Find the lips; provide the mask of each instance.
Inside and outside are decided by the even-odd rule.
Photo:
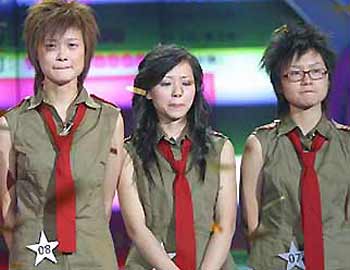
[[[53,67],[54,70],[61,70],[70,69],[70,66],[65,66],[67,67]]]
[[[306,90],[302,91],[302,93],[315,93],[315,91],[313,90]]]
[[[181,108],[185,106],[186,105],[182,103],[180,104],[169,104],[169,107],[176,108]]]

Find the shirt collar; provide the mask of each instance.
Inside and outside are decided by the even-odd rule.
[[[315,127],[309,133],[309,134],[313,134],[316,132],[320,133],[324,138],[330,139],[332,134],[331,130],[333,128],[332,127],[326,116],[323,114],[320,120]],[[296,128],[300,131],[300,129],[289,115],[285,115],[282,119],[278,127],[277,133],[279,137],[280,136],[288,134],[288,133]]]
[[[96,109],[101,107],[101,105],[94,100],[88,93],[84,87],[79,93],[77,97],[73,102],[74,105],[77,105],[81,103],[85,103],[87,106],[93,109]],[[27,109],[28,110],[34,109],[38,107],[42,102],[48,103],[50,102],[46,102],[41,89],[39,89],[35,95],[29,99],[29,105]]]
[[[27,109],[28,110],[34,109],[38,107],[43,101],[43,99],[42,90],[38,90],[36,94],[37,95],[32,96],[29,100],[29,105]]]
[[[163,139],[167,141],[171,144],[176,145],[174,144],[178,144],[178,142],[182,142],[185,138],[191,139],[188,127],[186,126],[183,131],[182,131],[180,135],[176,140],[173,138],[169,138],[167,134],[163,131],[161,127],[158,124],[157,130],[156,137],[157,135],[156,142],[159,143],[159,141]]]

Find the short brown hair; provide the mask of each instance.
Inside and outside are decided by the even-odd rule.
[[[89,70],[91,60],[94,54],[97,39],[99,32],[95,17],[91,8],[83,4],[74,1],[60,0],[43,0],[43,1],[30,7],[24,24],[24,38],[26,45],[29,59],[35,69],[35,78],[34,91],[36,92],[41,86],[44,76],[39,65],[37,52],[39,45],[45,38],[48,34],[52,36],[64,34],[67,29],[71,27],[74,27],[82,31],[82,33],[85,49],[85,55],[84,68],[78,79],[78,89],[82,88],[84,80]]]

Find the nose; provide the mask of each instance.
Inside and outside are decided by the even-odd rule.
[[[181,83],[179,82],[175,82],[174,85],[172,92],[172,96],[175,97],[182,97],[183,93],[183,89]]]
[[[59,46],[59,47],[56,59],[58,61],[66,61],[68,60],[67,53],[67,48],[66,50],[65,46]]]
[[[304,72],[303,77],[301,81],[303,84],[309,84],[312,80],[310,76],[310,72]]]

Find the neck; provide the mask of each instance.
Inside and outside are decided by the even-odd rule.
[[[43,86],[43,91],[45,99],[58,110],[60,111],[64,111],[66,112],[68,108],[74,100],[76,97],[78,93],[77,85],[75,81],[73,81],[70,83],[62,86],[55,84],[54,84],[49,81],[44,81]]]
[[[75,80],[67,84],[61,86],[53,83],[47,80],[43,81],[43,93],[46,100],[55,108],[63,123],[67,122],[67,113],[70,106],[78,94],[77,84]]]
[[[177,139],[179,137],[186,126],[187,124],[187,119],[185,118],[181,119],[180,119],[173,121],[166,121],[168,122],[162,121],[160,119],[160,126],[161,128],[168,137],[171,138]]]
[[[322,116],[322,112],[321,105],[317,106],[315,106],[308,109],[303,110],[292,107],[290,109],[290,115],[293,120],[301,130],[304,135],[308,133],[317,125],[320,120]]]

